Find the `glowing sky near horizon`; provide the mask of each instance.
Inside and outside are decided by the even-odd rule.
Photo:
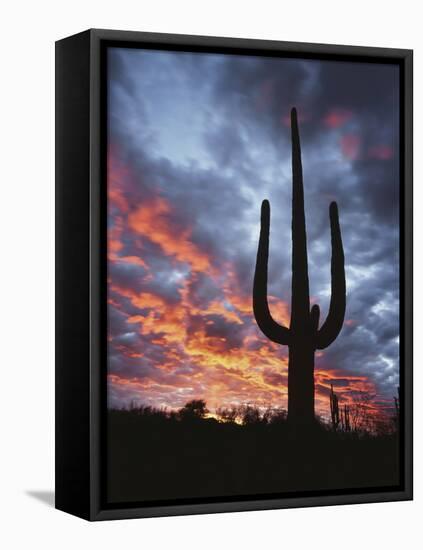
[[[289,113],[292,106],[298,109],[302,142],[311,298],[321,306],[321,324],[326,316],[330,291],[330,239],[328,209],[330,201],[338,201],[346,261],[347,309],[345,324],[337,340],[326,350],[316,354],[316,410],[327,415],[329,390],[332,383],[342,402],[349,402],[358,391],[368,393],[376,409],[391,405],[399,379],[399,269],[398,196],[399,192],[398,125],[399,67],[373,64],[112,48],[108,52],[108,304],[109,326],[108,363],[108,402],[111,407],[127,406],[132,402],[177,409],[193,398],[205,398],[209,408],[242,403],[287,407],[287,348],[271,343],[257,328],[252,312],[251,293],[259,230],[260,202],[266,197],[271,203],[271,232],[269,278],[270,307],[275,318],[289,326],[291,271],[291,171]]]

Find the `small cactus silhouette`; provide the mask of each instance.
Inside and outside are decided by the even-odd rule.
[[[342,407],[341,410],[341,420],[342,430],[345,432],[349,432],[351,431],[350,418],[349,406],[345,404],[342,410]]]
[[[394,422],[395,420],[395,425],[397,429],[398,430],[400,418],[400,389],[401,388],[397,387],[397,398],[395,395],[394,397],[395,411]]]
[[[333,390],[333,386],[331,383],[330,400],[330,406],[332,426],[332,427],[335,432],[338,428],[340,421],[339,406],[339,402],[338,397],[334,391]]]
[[[307,249],[303,182],[300,143],[296,108],[291,111],[292,157],[292,276],[291,319],[289,328],[280,325],[272,317],[269,310],[267,294],[270,212],[269,202],[264,199],[261,209],[261,225],[253,289],[253,308],[256,321],[262,332],[272,341],[289,347],[288,385],[288,419],[298,424],[310,425],[314,423],[314,351],[325,349],[336,339],[343,325],[346,305],[346,290],[343,248],[336,201],[331,203],[329,209],[332,251],[331,264],[331,296],[328,317],[319,329],[320,308],[316,304],[310,309]]]

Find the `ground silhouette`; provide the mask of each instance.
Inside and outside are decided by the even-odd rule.
[[[343,431],[323,422],[316,422],[315,428],[306,433],[297,431],[287,419],[286,411],[264,412],[251,405],[246,405],[234,415],[232,409],[218,409],[220,419],[206,417],[206,402],[197,399],[194,405],[188,403],[178,412],[161,411],[150,407],[135,407],[125,410],[109,410],[107,425],[107,495],[109,503],[141,502],[189,499],[245,497],[253,495],[293,495],[318,491],[357,490],[399,486],[399,447],[395,423],[377,433],[370,433],[364,430]]]

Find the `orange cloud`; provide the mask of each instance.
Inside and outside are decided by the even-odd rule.
[[[243,322],[240,318],[238,314],[231,310],[226,307],[223,302],[220,302],[216,300],[209,304],[206,308],[201,310],[201,314],[206,315],[217,315],[221,316],[228,321],[238,324],[243,324]]]
[[[128,316],[127,321],[130,324],[140,324],[140,333],[145,335],[154,334],[163,334],[163,340],[159,340],[160,343],[178,342],[184,339],[186,334],[185,319],[185,308],[180,304],[168,304],[165,299],[158,295],[146,292],[137,293],[129,289],[122,288],[117,286],[112,286],[111,289],[121,295],[130,299],[131,303],[137,308],[142,309],[151,310],[145,315],[140,314]]]
[[[131,229],[147,238],[161,248],[165,255],[172,256],[177,260],[181,262],[190,264],[193,271],[205,271],[210,269],[210,261],[207,255],[196,245],[190,240],[191,236],[191,229],[181,229],[172,225],[170,217],[171,209],[168,203],[163,198],[157,197],[152,200],[140,206],[133,212],[128,215],[128,224]]]
[[[238,314],[227,309],[224,305],[217,302],[211,302],[208,307],[201,310],[191,304],[189,295],[186,291],[180,293],[182,300],[171,305],[162,297],[152,293],[143,292],[138,294],[131,290],[112,285],[111,290],[130,299],[131,303],[140,309],[149,310],[148,313],[129,316],[127,320],[128,324],[139,324],[140,334],[153,336],[151,342],[163,346],[169,362],[161,364],[159,368],[169,372],[175,371],[186,362],[196,366],[196,372],[190,376],[189,380],[183,379],[180,386],[173,380],[174,391],[179,387],[184,388],[195,378],[197,383],[201,385],[203,395],[219,404],[228,403],[236,396],[247,399],[248,395],[254,395],[256,399],[276,400],[280,407],[286,399],[286,384],[272,384],[266,370],[270,368],[273,373],[287,373],[287,359],[281,357],[279,347],[269,342],[257,332],[258,336],[250,336],[250,342],[255,338],[259,345],[258,349],[250,350],[239,347],[228,347],[226,336],[210,336],[205,332],[206,321],[205,317],[210,314],[220,315],[233,325],[236,331],[242,322]],[[193,330],[187,330],[188,315],[198,316],[198,326]],[[173,399],[170,391],[169,400]],[[250,308],[248,314],[253,315]]]
[[[107,195],[109,207],[115,208],[122,213],[127,213],[129,210],[129,205],[122,189],[123,183],[129,176],[129,169],[117,161],[117,155],[110,151],[109,150],[108,161],[108,169],[107,173],[108,185],[108,190]]]

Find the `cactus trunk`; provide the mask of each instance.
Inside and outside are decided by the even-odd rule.
[[[295,424],[309,424],[313,422],[314,418],[314,350],[311,346],[304,343],[296,345],[291,345],[289,351],[288,376],[288,412],[289,420],[295,422]]]
[[[291,110],[292,156],[292,275],[291,320],[289,328],[279,325],[271,316],[268,305],[267,290],[270,214],[270,206],[267,200],[263,201],[261,215],[261,226],[253,290],[253,309],[258,326],[269,339],[279,344],[289,346],[288,387],[288,419],[298,425],[312,425],[314,421],[314,355],[316,349],[324,349],[336,339],[343,325],[346,302],[346,292],[343,249],[336,202],[331,204],[329,210],[330,217],[332,253],[331,266],[331,298],[327,319],[319,330],[320,309],[316,304],[310,309],[307,247],[303,181],[300,142],[296,109]]]

